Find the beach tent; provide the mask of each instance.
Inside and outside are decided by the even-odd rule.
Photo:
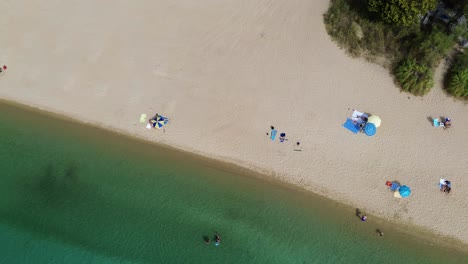
[[[365,131],[366,135],[371,136],[375,135],[376,131],[376,126],[372,123],[367,123],[364,129],[364,133]]]
[[[368,123],[371,123],[375,125],[375,127],[380,127],[381,123],[381,121],[380,117],[375,115],[370,115],[372,116],[368,117]]]
[[[407,186],[404,185],[402,186],[398,189],[398,192],[402,198],[406,198],[406,197],[410,196],[411,192],[410,188]]]

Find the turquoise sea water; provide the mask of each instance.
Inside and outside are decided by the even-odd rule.
[[[0,263],[270,263],[442,263],[467,263],[468,257],[466,253],[435,245],[430,241],[399,231],[390,224],[370,218],[365,224],[358,220],[351,208],[283,186],[243,175],[226,165],[220,165],[191,155],[133,140],[94,128],[79,125],[0,103]],[[203,236],[213,237],[215,230],[221,235],[221,245],[216,248],[213,243],[205,245]],[[383,228],[385,236],[380,238],[376,233],[376,228]]]

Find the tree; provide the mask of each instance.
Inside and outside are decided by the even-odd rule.
[[[448,35],[444,33],[439,30],[434,30],[430,34],[422,36],[422,42],[418,45],[414,45],[412,49],[412,56],[416,58],[420,62],[429,65],[433,67],[437,65],[440,59],[446,56],[448,52],[452,49],[455,44],[455,39],[453,35]]]
[[[370,12],[374,12],[378,14],[383,21],[387,23],[405,26],[409,26],[413,24],[417,23],[419,15],[424,15],[427,11],[432,10],[436,7],[436,0],[368,0],[368,9]]]
[[[456,97],[463,97],[468,98],[468,70],[464,69],[453,73],[449,82],[449,84],[448,91]]]
[[[433,78],[431,68],[426,65],[418,63],[415,59],[406,59],[400,64],[396,70],[396,78],[402,89],[416,95],[423,95],[427,93],[431,89],[433,85]]]

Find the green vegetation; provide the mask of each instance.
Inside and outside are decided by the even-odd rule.
[[[369,0],[368,5],[368,10],[377,14],[385,23],[407,26],[414,24],[418,22],[418,16],[425,13],[429,10],[433,10],[436,6],[436,0],[373,0]]]
[[[451,68],[448,73],[446,80],[446,88],[449,93],[456,97],[460,97],[468,100],[468,53],[464,52],[466,53],[459,54],[456,58]]]
[[[429,91],[433,84],[432,75],[432,71],[427,65],[418,63],[414,58],[405,60],[396,68],[396,78],[402,89],[416,95],[423,95]]]
[[[329,9],[324,16],[325,25],[328,32],[334,40],[352,56],[357,57],[363,57],[370,61],[378,63],[390,69],[395,76],[395,81],[405,91],[418,95],[425,95],[433,85],[433,72],[443,58],[448,58],[458,46],[457,42],[463,38],[468,39],[468,32],[467,23],[460,23],[459,18],[463,15],[463,11],[467,10],[468,0],[457,1],[453,0],[447,0],[447,8],[452,8],[453,12],[447,15],[448,19],[436,17],[434,11],[431,16],[424,17],[428,11],[433,11],[436,4],[435,0],[332,0]],[[453,79],[456,76],[458,82],[466,80],[466,73],[460,75],[455,73],[455,67],[453,67]],[[467,69],[467,62],[462,62],[458,69]],[[456,96],[463,97],[453,93],[454,89],[446,89]],[[457,73],[462,71],[456,69]]]

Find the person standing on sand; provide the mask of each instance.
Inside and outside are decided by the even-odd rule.
[[[365,222],[367,220],[367,216],[366,215],[362,215],[361,220],[361,221]]]
[[[219,246],[220,242],[220,237],[218,233],[216,231],[215,236],[215,246]]]

